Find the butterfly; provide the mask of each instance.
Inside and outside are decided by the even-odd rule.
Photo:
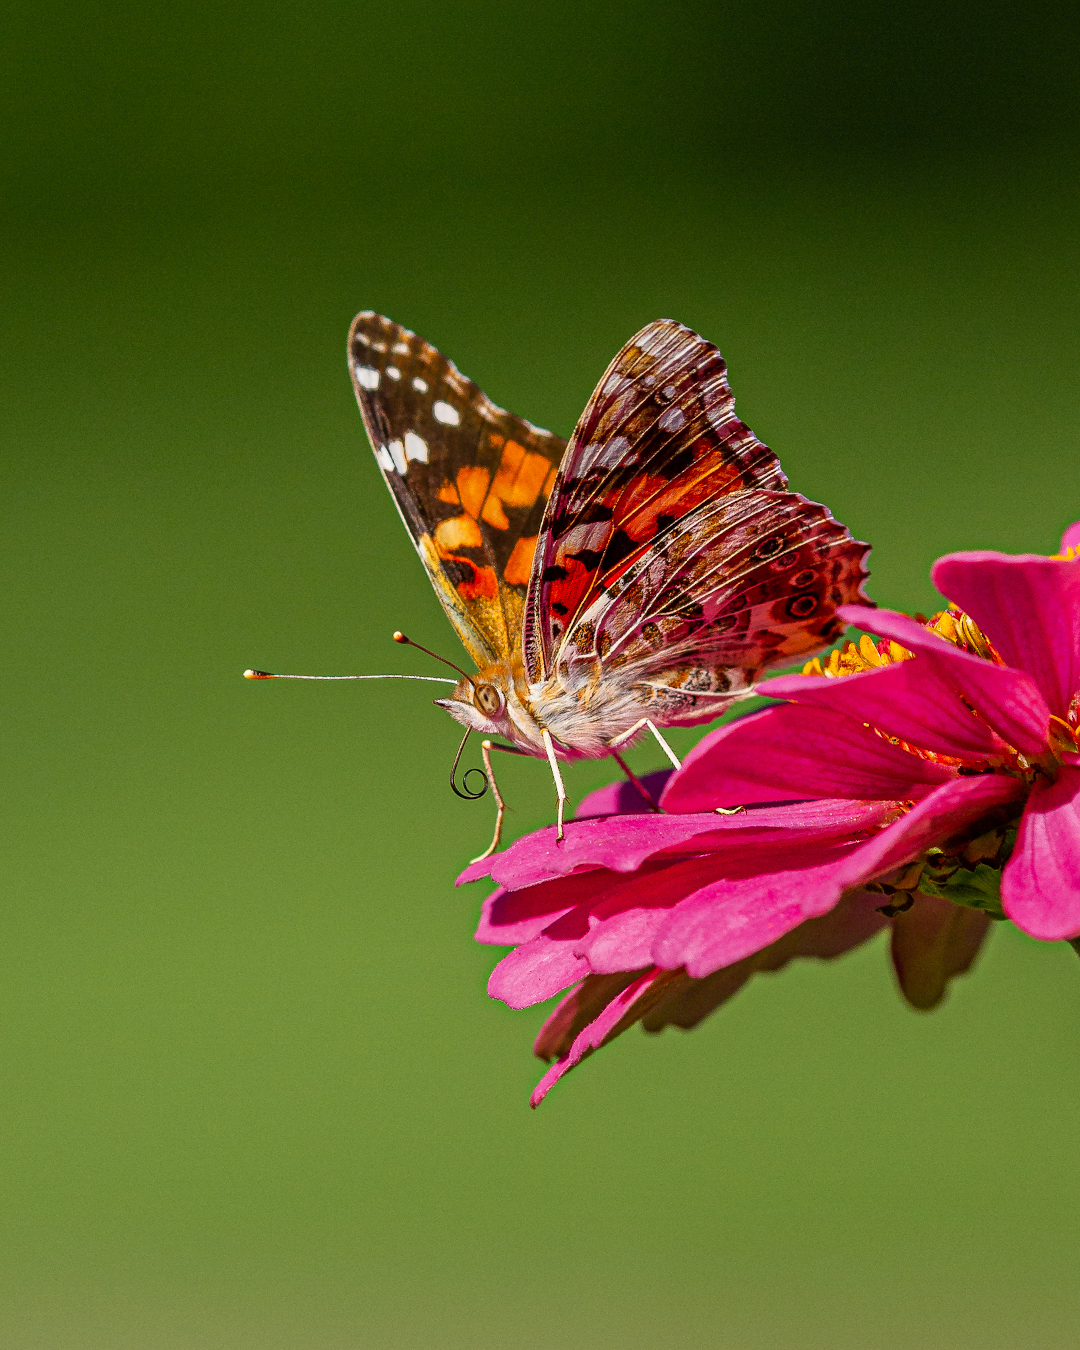
[[[349,329],[348,359],[356,397],[377,462],[442,605],[475,666],[438,705],[465,728],[510,744],[484,742],[484,762],[499,810],[491,852],[498,846],[503,807],[491,767],[490,748],[547,758],[558,795],[558,838],[562,837],[566,799],[559,761],[612,756],[627,770],[618,751],[649,730],[678,765],[659,728],[707,723],[749,692],[764,671],[808,656],[833,642],[845,628],[835,611],[845,603],[872,603],[863,592],[868,551],[822,506],[790,491],[776,455],[736,416],[724,358],[715,346],[682,324],[661,318],[629,339],[602,376],[568,442],[496,406],[432,345],[378,313],[362,312]]]

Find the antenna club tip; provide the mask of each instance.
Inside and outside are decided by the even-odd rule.
[[[244,672],[244,679],[266,679],[277,678],[272,673],[253,669],[249,669]]]
[[[395,630],[392,635],[392,639],[397,643],[404,644],[408,644],[409,640],[404,633],[399,630]]]

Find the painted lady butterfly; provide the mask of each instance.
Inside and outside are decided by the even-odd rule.
[[[736,417],[724,361],[716,346],[669,319],[649,324],[622,348],[601,379],[568,443],[495,406],[434,347],[381,315],[364,311],[350,327],[348,354],[355,391],[376,459],[443,606],[478,670],[437,703],[467,729],[508,739],[510,746],[485,743],[484,759],[500,814],[491,851],[497,846],[503,809],[487,752],[493,747],[548,758],[557,786],[560,838],[566,799],[558,761],[613,755],[648,728],[678,765],[658,728],[709,722],[747,692],[763,671],[818,652],[843,632],[838,605],[870,602],[862,590],[868,551],[824,507],[790,491],[776,456]]]
[[[484,740],[482,757],[499,811],[490,852],[498,845],[504,808],[491,765],[491,749],[547,757],[557,788],[560,839],[566,800],[558,760],[612,756],[653,804],[617,751],[648,728],[677,767],[660,727],[708,722],[750,691],[761,672],[808,656],[832,642],[844,628],[834,611],[843,603],[871,603],[862,590],[868,551],[824,507],[790,492],[776,456],[737,418],[721,352],[689,329],[666,319],[650,324],[627,343],[600,380],[569,443],[498,408],[431,345],[380,315],[365,311],[353,321],[348,357],[355,391],[377,461],[444,608],[477,667],[437,703],[469,731],[505,736],[510,746]],[[250,670],[251,678],[281,678]]]

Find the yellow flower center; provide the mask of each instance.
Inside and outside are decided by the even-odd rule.
[[[830,678],[841,677],[885,666],[895,662],[912,659],[913,654],[896,642],[886,639],[877,643],[868,635],[864,634],[856,645],[853,641],[842,648],[833,649],[824,660],[815,658],[803,666],[802,675],[823,675]]]

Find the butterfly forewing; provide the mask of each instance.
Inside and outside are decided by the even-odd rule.
[[[646,327],[624,346],[602,377],[571,438],[559,480],[545,517],[526,612],[524,641],[526,666],[534,681],[553,671],[565,637],[597,597],[691,511],[720,496],[750,489],[783,489],[787,483],[776,457],[736,415],[724,361],[718,349],[683,325],[662,319]]]
[[[518,654],[524,600],[539,529],[566,442],[497,407],[436,348],[383,316],[366,311],[357,316],[350,330],[348,352],[353,384],[376,459],[442,603],[477,666]]]

